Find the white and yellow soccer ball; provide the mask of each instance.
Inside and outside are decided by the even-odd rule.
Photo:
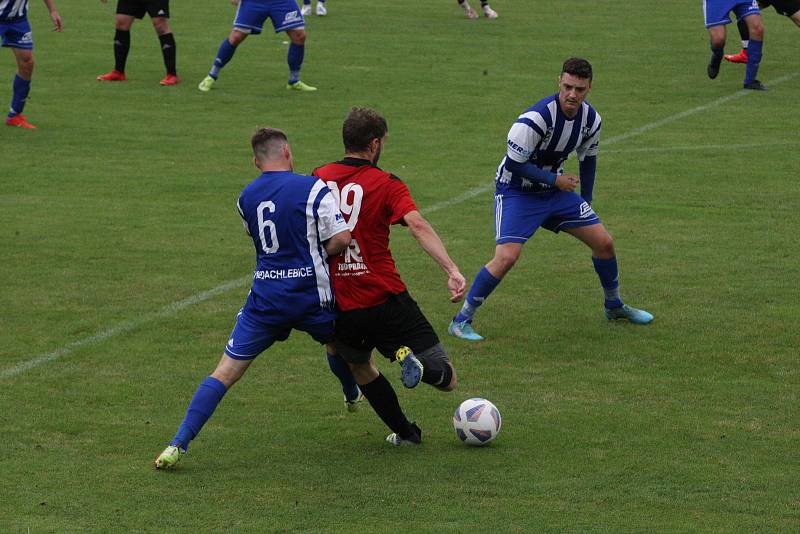
[[[456,410],[453,419],[453,425],[458,438],[463,442],[469,445],[480,446],[487,444],[497,436],[502,426],[502,419],[499,411],[493,403],[483,398],[472,398],[462,402]]]

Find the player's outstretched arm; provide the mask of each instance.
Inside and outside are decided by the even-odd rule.
[[[54,31],[60,32],[63,28],[63,23],[61,18],[54,4],[53,0],[43,0],[49,12],[52,21],[54,26]]]
[[[403,219],[414,237],[429,256],[431,256],[448,276],[448,286],[451,296],[450,301],[456,302],[462,299],[466,291],[466,280],[448,254],[442,241],[430,224],[425,220],[419,212],[415,210],[406,214]]]
[[[328,256],[334,256],[345,250],[349,245],[351,241],[351,233],[346,230],[336,234],[323,243],[323,245]]]

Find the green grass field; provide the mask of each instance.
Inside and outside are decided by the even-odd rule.
[[[135,24],[125,84],[100,84],[94,77],[112,68],[113,3],[59,1],[65,33],[52,33],[43,3],[31,1],[37,66],[26,114],[38,131],[0,130],[0,532],[154,531],[331,532],[800,532],[798,316],[800,201],[798,28],[770,9],[765,13],[766,45],[759,78],[772,88],[767,94],[739,93],[744,67],[727,64],[713,83],[705,75],[708,48],[699,1],[494,0],[500,19],[468,21],[453,2],[330,1],[328,18],[310,17],[303,80],[320,88],[314,95],[285,92],[286,37],[268,32],[244,43],[209,95],[196,91],[235,13],[225,0],[172,3],[181,85],[163,89],[160,50],[148,19]],[[382,441],[387,431],[370,409],[347,415],[320,346],[300,333],[263,354],[228,395],[175,472],[156,472],[150,462],[172,437],[197,383],[213,369],[247,290],[254,254],[234,209],[238,193],[254,176],[248,138],[257,126],[276,126],[288,132],[299,170],[304,172],[341,156],[340,123],[350,105],[373,105],[388,118],[391,135],[380,165],[402,177],[469,280],[493,254],[492,180],[509,126],[521,111],[555,89],[560,64],[569,55],[585,55],[596,68],[592,102],[604,119],[594,206],[616,240],[623,297],[657,315],[652,326],[609,324],[602,315],[602,295],[586,248],[568,236],[537,232],[518,264],[480,311],[475,326],[488,340],[472,345],[446,337],[445,329],[457,306],[448,303],[444,277],[403,228],[393,233],[392,249],[409,288],[441,335],[461,378],[456,393],[402,389],[395,366],[378,363],[396,387],[405,410],[426,432],[423,447],[394,449]],[[505,416],[501,436],[487,448],[470,449],[457,442],[449,421],[459,401],[474,396],[490,398]],[[0,63],[0,102],[10,101],[14,61],[6,50]],[[739,50],[732,26],[728,51]]]

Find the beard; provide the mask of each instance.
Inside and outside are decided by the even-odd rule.
[[[376,166],[379,160],[381,153],[382,148],[378,148],[377,152],[375,154],[372,159],[372,164]]]

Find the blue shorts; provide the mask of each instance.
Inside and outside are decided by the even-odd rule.
[[[5,47],[25,49],[33,49],[33,42],[30,24],[26,18],[15,22],[0,22],[0,35],[2,38],[2,46]]]
[[[599,224],[600,220],[589,204],[577,193],[560,191],[540,193],[509,191],[495,193],[495,213],[496,243],[525,243],[540,226],[556,233],[564,229]]]
[[[233,27],[249,34],[258,34],[262,32],[264,21],[269,18],[276,33],[304,26],[304,19],[295,0],[241,0],[234,20]]]
[[[304,331],[321,344],[333,342],[335,312],[322,311],[310,317],[301,318],[290,323],[282,322],[280,324],[267,322],[259,319],[257,314],[243,310],[238,313],[236,322],[224,351],[226,355],[237,360],[251,360],[255,358],[277,341],[285,341],[293,329]]]
[[[709,28],[714,26],[725,25],[731,22],[729,14],[732,10],[737,17],[737,21],[747,16],[760,14],[760,12],[757,0],[703,0],[703,7],[705,19],[705,27]]]

